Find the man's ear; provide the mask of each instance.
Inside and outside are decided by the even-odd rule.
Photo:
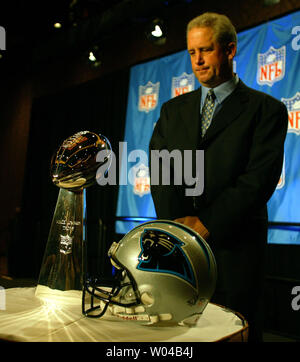
[[[227,44],[226,49],[226,53],[229,58],[230,59],[232,60],[236,54],[237,48],[237,47],[235,42],[231,42]]]

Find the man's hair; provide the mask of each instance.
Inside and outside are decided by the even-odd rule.
[[[186,35],[188,35],[188,33],[191,29],[195,28],[208,27],[213,29],[215,40],[223,47],[227,47],[228,43],[233,42],[237,45],[237,36],[235,28],[228,17],[225,15],[220,14],[211,12],[206,12],[199,16],[198,16],[190,21],[187,26],[187,30]]]

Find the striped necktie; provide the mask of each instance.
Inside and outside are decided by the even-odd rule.
[[[215,95],[212,88],[208,92],[203,106],[201,118],[202,118],[202,125],[201,129],[202,133],[202,137],[204,136],[206,132],[210,125],[213,114],[214,107],[215,101]]]

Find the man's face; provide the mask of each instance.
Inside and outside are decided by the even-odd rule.
[[[187,48],[191,58],[191,62],[193,71],[200,84],[212,88],[228,80],[233,76],[232,67],[232,60],[236,51],[236,46],[234,43],[230,43],[226,49],[223,49],[213,36],[213,30],[208,27],[202,27],[200,28],[193,28],[188,32],[187,39]]]

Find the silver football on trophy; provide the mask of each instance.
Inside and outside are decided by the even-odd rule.
[[[52,180],[55,185],[62,188],[73,190],[89,187],[96,182],[96,175],[97,169],[102,165],[107,171],[111,162],[111,147],[110,143],[106,137],[102,135],[87,131],[81,131],[66,139],[54,154],[52,158],[50,171]],[[101,150],[102,152],[102,156],[99,163],[96,157]]]

